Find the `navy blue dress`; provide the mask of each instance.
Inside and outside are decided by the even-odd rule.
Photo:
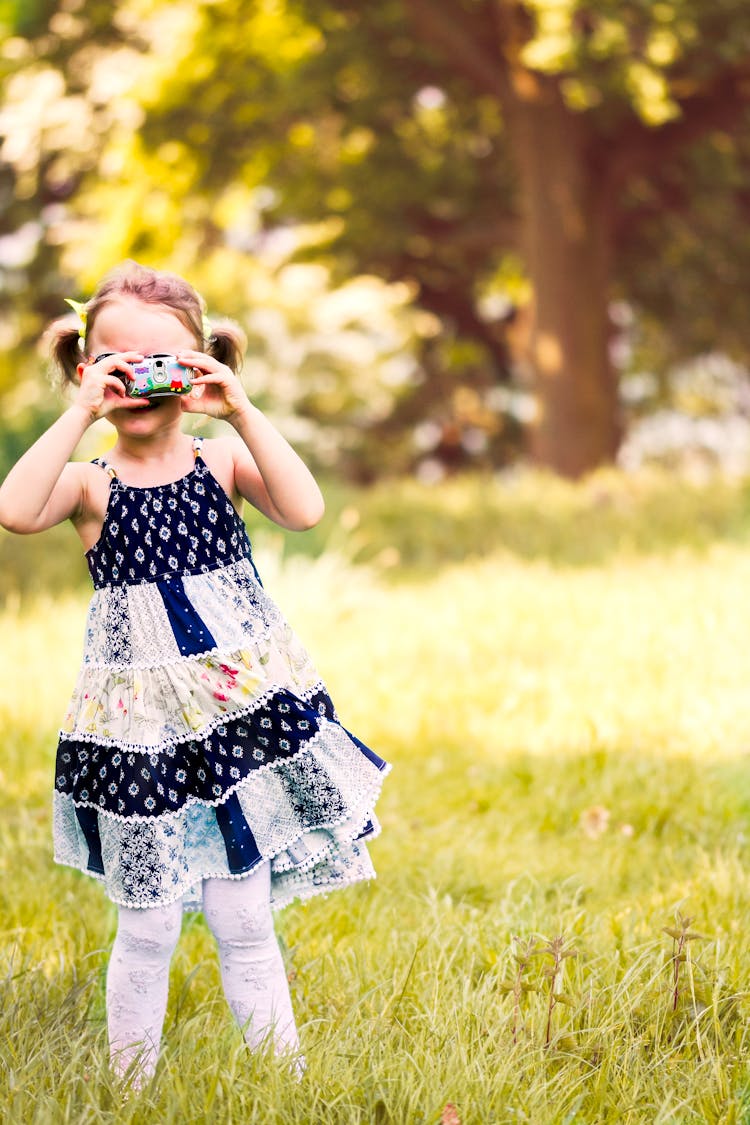
[[[300,642],[261,585],[243,521],[200,455],[200,439],[194,440],[195,468],[181,480],[148,489],[125,485],[104,461],[97,462],[111,475],[110,498],[100,539],[86,555],[95,590],[88,611],[83,662],[59,740],[56,773],[54,834],[56,859],[99,878],[113,902],[131,907],[156,906],[182,898],[187,908],[199,907],[201,881],[208,877],[242,878],[267,859],[271,863],[273,907],[374,876],[365,841],[379,831],[373,810],[388,764],[341,726],[328,694]]]

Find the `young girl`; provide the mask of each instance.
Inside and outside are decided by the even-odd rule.
[[[74,402],[13,468],[0,489],[0,523],[16,533],[36,533],[70,518],[81,538],[95,589],[88,613],[83,663],[59,740],[54,801],[55,859],[97,877],[118,909],[118,927],[107,975],[107,1018],[114,1072],[149,1077],[156,1066],[166,1003],[170,959],[179,935],[182,908],[201,909],[217,941],[226,998],[251,1048],[271,1036],[276,1052],[297,1052],[298,1042],[285,973],[270,910],[374,875],[364,842],[378,831],[373,809],[387,764],[340,725],[332,703],[301,645],[260,583],[239,511],[244,498],[285,529],[306,529],[320,520],[324,505],[314,478],[276,429],[249,401],[237,375],[244,337],[235,324],[206,324],[199,295],[179,277],[127,263],[105,279],[74,325],[67,317],[52,325],[54,357],[64,376],[78,387]],[[190,393],[143,400],[125,394],[135,363],[162,352],[194,371]],[[89,425],[102,416],[111,422],[118,437],[106,460],[68,462]],[[181,432],[183,411],[227,420],[236,434],[202,441]]]

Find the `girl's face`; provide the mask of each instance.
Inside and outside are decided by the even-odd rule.
[[[86,342],[86,350],[89,360],[104,353],[134,351],[146,356],[161,353],[173,354],[188,349],[203,348],[192,332],[171,309],[165,306],[145,303],[124,295],[106,304],[99,312]],[[163,396],[148,401],[148,405],[135,408],[114,409],[107,416],[116,428],[144,434],[161,427],[165,422],[178,420],[182,413],[180,396]],[[84,365],[80,364],[78,370],[80,379]]]

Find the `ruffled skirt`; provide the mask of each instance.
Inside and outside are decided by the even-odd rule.
[[[373,811],[388,765],[341,725],[327,693],[300,642],[259,583],[249,559],[217,570],[95,592],[89,608],[83,663],[60,736],[56,773],[54,831],[56,860],[100,878],[113,902],[132,907],[150,907],[182,898],[187,908],[199,908],[201,880],[210,877],[242,878],[266,859],[271,862],[273,907],[369,878],[374,874],[364,841],[379,831]]]

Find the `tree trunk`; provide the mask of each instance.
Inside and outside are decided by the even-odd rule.
[[[621,435],[616,379],[610,362],[608,309],[612,246],[609,194],[604,169],[597,170],[592,160],[584,116],[571,113],[564,105],[555,81],[516,70],[503,100],[519,178],[519,195],[523,211],[524,255],[535,298],[530,339],[530,364],[539,408],[530,432],[530,453],[537,463],[574,478],[615,458]]]

